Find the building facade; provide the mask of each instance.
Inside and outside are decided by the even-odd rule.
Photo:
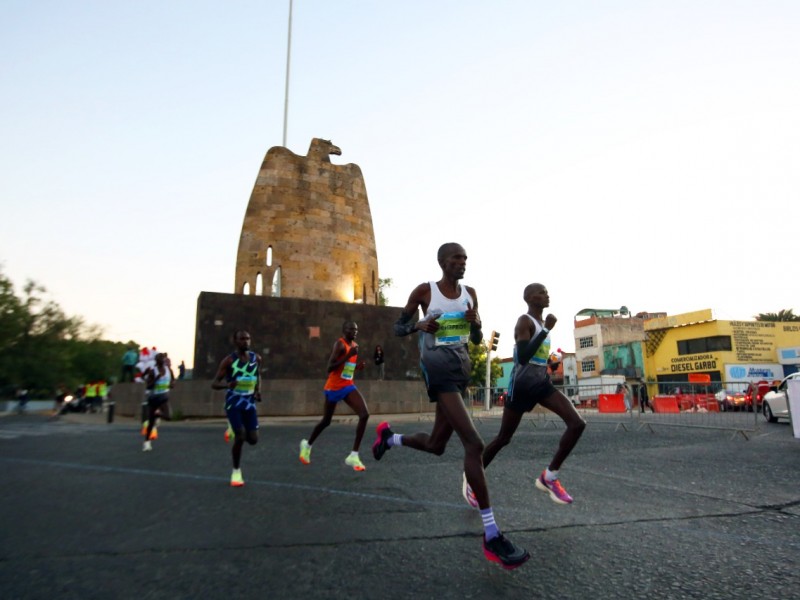
[[[645,322],[645,372],[650,382],[657,382],[662,393],[689,383],[691,379],[706,379],[712,381],[712,387],[740,391],[750,382],[779,380],[787,375],[800,369],[800,323],[791,322],[739,321],[715,320],[710,309],[652,319]]]

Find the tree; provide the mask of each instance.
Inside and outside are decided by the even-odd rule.
[[[378,306],[388,306],[388,298],[385,293],[385,290],[393,286],[393,282],[392,278],[378,278]]]
[[[756,321],[771,322],[795,322],[800,321],[800,315],[796,315],[793,313],[793,309],[784,309],[774,313],[760,313],[754,317]]]
[[[472,365],[470,380],[470,386],[484,388],[486,384],[486,371],[487,349],[485,343],[476,344],[468,343],[469,354]],[[498,358],[494,357],[491,362],[490,369],[490,387],[494,387],[497,381],[502,375],[502,369]]]
[[[23,387],[29,389],[33,397],[51,397],[58,386],[63,385],[72,388],[80,384],[99,379],[111,380],[116,377],[120,369],[120,359],[128,345],[119,342],[112,342],[100,339],[102,332],[99,328],[85,324],[82,318],[67,316],[55,302],[46,298],[44,287],[32,281],[27,281],[20,296],[15,293],[13,284],[0,270],[0,394],[9,396],[17,389]]]

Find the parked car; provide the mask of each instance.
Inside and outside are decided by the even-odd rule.
[[[719,404],[720,412],[728,411],[743,410],[745,407],[745,395],[743,392],[739,392],[723,389],[714,394]]]
[[[752,412],[755,405],[755,410],[760,412],[762,409],[762,403],[764,395],[770,390],[771,384],[767,380],[762,380],[757,382],[751,382],[745,391],[745,405],[748,411]],[[755,403],[752,401],[755,396]]]
[[[776,387],[772,387],[768,393],[764,394],[762,411],[765,419],[770,422],[776,422],[779,418],[789,419],[789,414],[787,398],[788,389],[788,382],[795,379],[800,379],[800,372],[796,372],[784,378]]]

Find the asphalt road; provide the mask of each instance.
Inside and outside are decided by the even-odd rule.
[[[230,457],[221,422],[163,424],[153,452],[143,454],[137,425],[129,420],[106,424],[98,414],[51,421],[38,414],[0,417],[0,587],[3,599],[248,598],[294,599],[695,598],[797,598],[800,590],[800,444],[786,423],[766,425],[750,441],[723,431],[669,427],[627,431],[593,422],[562,470],[562,482],[577,501],[562,507],[534,488],[533,478],[547,464],[562,430],[524,423],[514,441],[487,470],[497,522],[509,537],[530,550],[532,559],[510,573],[482,557],[480,516],[463,502],[460,493],[462,449],[454,437],[444,457],[425,455],[409,449],[393,449],[377,464],[369,452],[379,418],[373,417],[361,453],[368,470],[356,474],[342,463],[352,443],[354,425],[350,420],[333,424],[315,444],[310,467],[297,460],[298,440],[308,436],[314,421],[262,421],[261,442],[244,450],[245,488],[229,488]],[[392,425],[400,433],[431,429],[431,422],[401,419]],[[498,421],[484,420],[477,425],[487,441],[496,432]]]

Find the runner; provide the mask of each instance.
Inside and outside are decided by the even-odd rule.
[[[148,388],[151,392],[147,400],[148,418],[144,433],[143,451],[152,451],[152,440],[156,439],[153,435],[159,417],[169,421],[169,391],[174,385],[174,376],[172,370],[164,364],[164,353],[157,353],[155,367],[148,370],[145,376]]]
[[[240,465],[243,446],[245,441],[252,446],[258,442],[258,420],[255,402],[261,401],[260,388],[260,373],[262,361],[259,355],[249,350],[252,336],[246,331],[240,330],[234,335],[234,342],[237,349],[221,361],[211,388],[226,390],[225,409],[234,440],[231,450],[233,466],[230,483],[234,487],[242,487],[244,483]]]
[[[566,423],[566,429],[561,437],[557,451],[548,465],[535,480],[536,488],[548,494],[555,503],[570,504],[574,500],[566,491],[558,479],[559,469],[579,440],[587,424],[576,411],[571,401],[553,386],[548,371],[548,360],[551,344],[549,334],[558,319],[552,314],[543,319],[543,309],[549,306],[549,295],[544,285],[534,282],[525,288],[523,296],[529,310],[518,318],[515,329],[514,365],[511,372],[508,398],[504,406],[500,431],[483,452],[483,465],[485,470],[500,450],[510,442],[525,412],[530,412],[538,403],[552,411]],[[465,477],[462,486],[463,498],[473,507],[477,506],[477,499]]]
[[[358,362],[358,344],[354,341],[359,331],[356,322],[348,321],[343,324],[342,331],[344,335],[335,342],[327,365],[328,377],[324,387],[325,399],[323,409],[323,417],[313,430],[309,438],[301,440],[299,458],[302,463],[308,465],[311,461],[310,457],[313,444],[325,428],[329,426],[338,402],[343,400],[358,416],[358,425],[352,450],[344,462],[356,471],[364,471],[365,467],[359,456],[359,448],[370,416],[364,398],[354,384],[354,371],[364,369],[365,362]]]
[[[455,242],[440,246],[437,258],[442,271],[442,278],[437,282],[422,283],[412,291],[403,312],[395,325],[395,332],[399,337],[420,331],[420,361],[430,401],[436,403],[435,421],[430,434],[403,435],[394,433],[387,422],[381,422],[377,428],[377,438],[372,447],[375,459],[380,460],[386,451],[392,448],[406,447],[442,456],[453,431],[457,433],[464,447],[464,473],[475,491],[484,526],[483,551],[488,560],[500,563],[505,569],[515,569],[530,558],[528,551],[516,546],[501,533],[495,521],[481,459],[485,444],[467,412],[462,396],[469,382],[471,369],[467,345],[469,340],[476,344],[482,340],[481,322],[478,312],[478,301],[475,289],[459,283],[465,274],[467,255],[463,247]],[[424,316],[420,321],[412,322],[420,307]]]

